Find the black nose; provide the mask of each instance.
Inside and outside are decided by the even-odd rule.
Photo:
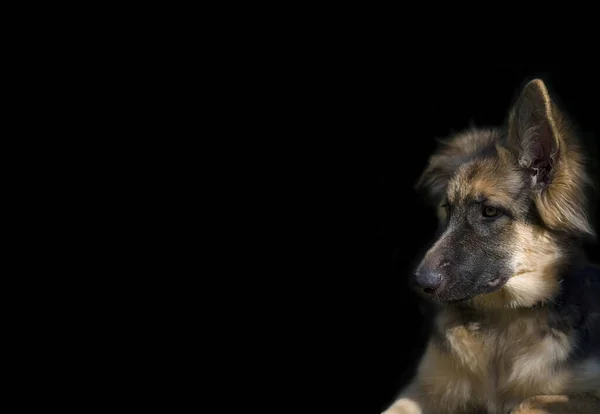
[[[442,282],[442,276],[440,272],[434,271],[420,271],[415,274],[415,280],[418,287],[422,289],[425,293],[430,294],[434,293],[440,286]]]

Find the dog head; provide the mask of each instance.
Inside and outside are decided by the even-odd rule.
[[[427,190],[437,209],[440,222],[439,236],[420,262],[413,277],[414,285],[427,296],[442,302],[462,301],[477,306],[530,306],[552,297],[559,287],[558,269],[566,258],[565,241],[593,233],[586,215],[583,189],[587,180],[584,172],[581,155],[567,121],[551,99],[543,81],[537,79],[526,84],[509,114],[507,129],[472,129],[456,135],[445,141],[431,158],[417,185]]]

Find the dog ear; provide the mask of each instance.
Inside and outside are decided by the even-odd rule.
[[[440,155],[434,155],[430,157],[427,166],[418,179],[415,188],[420,194],[426,194],[430,202],[437,204],[441,199],[445,190],[448,181],[451,176],[451,172],[444,157]]]
[[[584,170],[583,157],[576,142],[576,138],[566,117],[558,109],[551,99],[543,80],[535,79],[526,84],[509,115],[508,132],[508,144],[518,163],[520,168],[528,173],[537,209],[545,223],[551,228],[563,231],[593,234],[586,214],[584,188],[589,182]]]
[[[543,81],[538,78],[529,82],[523,89],[510,114],[508,135],[509,143],[517,157],[520,167],[527,171],[531,178],[533,188],[541,189],[547,187],[552,179],[561,148],[560,130],[558,131],[554,108],[547,89]]]

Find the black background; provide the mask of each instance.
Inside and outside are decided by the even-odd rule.
[[[333,247],[325,253],[336,257],[331,271],[336,274],[337,290],[334,294],[350,304],[349,311],[331,326],[345,324],[349,334],[336,352],[343,355],[340,365],[350,374],[358,372],[357,361],[364,361],[364,378],[359,379],[375,410],[382,410],[388,406],[412,374],[428,334],[427,320],[418,301],[407,287],[407,277],[430,242],[437,224],[434,213],[414,190],[414,186],[436,144],[435,139],[470,126],[496,126],[504,123],[511,105],[525,83],[536,76],[545,80],[553,97],[578,126],[591,158],[598,159],[595,153],[600,130],[598,125],[600,92],[596,66],[580,65],[510,65],[441,63],[433,66],[413,65],[408,69],[375,59],[368,62],[340,67],[321,80],[319,94],[311,114],[327,121],[326,135],[337,138],[332,152],[328,152],[325,161],[331,165],[331,180],[323,184],[327,196],[333,198],[336,208],[323,215],[326,231],[332,231],[330,221],[339,225],[335,229],[341,257],[334,256]],[[589,168],[598,182],[598,169],[594,162]],[[588,252],[593,257],[595,251],[592,246]]]

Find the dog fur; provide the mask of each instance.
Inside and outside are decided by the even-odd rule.
[[[509,114],[506,127],[495,129],[471,129],[447,139],[431,158],[417,185],[418,189],[425,189],[437,210],[440,226],[439,236],[417,268],[413,282],[437,308],[433,332],[413,380],[384,414],[487,413],[491,414],[578,413],[585,414],[600,413],[600,270],[587,262],[581,250],[581,240],[595,236],[587,215],[585,191],[589,181],[584,170],[584,157],[569,121],[553,101],[543,80],[535,79],[526,84]]]

